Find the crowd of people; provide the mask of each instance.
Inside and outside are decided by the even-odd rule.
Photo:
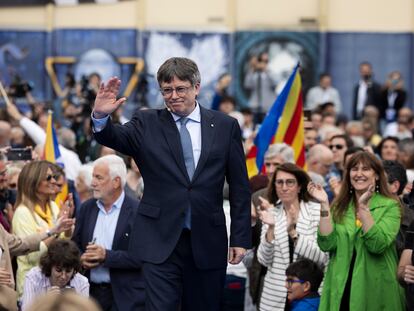
[[[0,114],[0,310],[40,310],[41,306],[69,303],[90,310],[169,310],[179,307],[185,310],[244,310],[414,310],[414,265],[412,260],[414,223],[414,116],[399,72],[392,71],[383,86],[373,79],[373,67],[367,62],[360,63],[360,80],[355,84],[352,120],[341,114],[342,102],[329,74],[321,73],[319,84],[309,90],[305,99],[305,109],[311,110],[305,131],[306,171],[294,164],[294,148],[284,143],[272,144],[264,155],[264,172],[247,179],[244,161],[262,121],[276,95],[276,85],[266,71],[269,55],[263,52],[251,60],[244,84],[251,92],[252,107],[240,108],[229,93],[230,75],[221,76],[210,111],[196,101],[200,86],[200,76],[196,65],[188,59],[172,58],[161,66],[157,77],[167,108],[162,110],[140,109],[129,122],[121,113],[126,100],[119,96],[120,82],[116,77],[102,85],[98,73],[77,84],[69,74],[63,91],[61,119],[55,122],[62,162],[57,164],[42,160],[46,136],[47,104],[35,102],[29,91],[25,94],[32,109],[23,111],[13,100]],[[10,148],[31,148],[32,159],[28,161],[9,161],[7,155]],[[86,301],[86,297],[93,297],[97,304]],[[40,294],[48,294],[37,301]]]

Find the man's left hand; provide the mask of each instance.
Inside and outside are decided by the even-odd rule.
[[[245,248],[237,247],[229,247],[229,251],[228,260],[229,263],[234,265],[240,263],[244,257],[246,253],[246,249]]]

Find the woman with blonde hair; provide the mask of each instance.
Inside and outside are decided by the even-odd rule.
[[[33,161],[24,166],[19,176],[16,203],[16,210],[12,222],[13,233],[22,238],[35,233],[43,232],[50,233],[50,230],[61,216],[70,216],[72,208],[65,204],[61,209],[51,199],[55,192],[55,187],[54,183],[56,182],[52,169],[52,164],[47,161]],[[22,292],[25,275],[33,267],[38,265],[40,257],[47,247],[57,236],[50,234],[50,237],[42,242],[38,251],[24,256],[19,256],[17,259],[18,266],[16,279],[18,295],[21,296]]]

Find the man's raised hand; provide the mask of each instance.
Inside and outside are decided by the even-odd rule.
[[[122,104],[126,101],[126,98],[124,97],[117,99],[119,92],[121,84],[121,80],[116,77],[111,77],[105,86],[103,82],[100,87],[95,100],[93,112],[93,116],[98,119],[103,118],[109,115],[113,112]]]

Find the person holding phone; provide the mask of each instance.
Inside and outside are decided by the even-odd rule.
[[[13,276],[13,272],[11,260],[11,257],[24,255],[30,252],[37,252],[41,246],[42,240],[46,240],[53,236],[71,228],[74,224],[74,220],[64,216],[57,220],[56,225],[47,231],[37,233],[21,238],[15,235],[8,233],[1,225],[0,228],[0,278],[0,309],[3,308],[7,310],[13,311],[17,310],[17,294],[15,291],[15,281]]]
[[[51,243],[46,253],[44,253],[40,259],[39,266],[32,268],[27,274],[25,279],[22,300],[22,311],[26,310],[37,296],[49,292],[61,293],[67,290],[72,290],[78,294],[89,297],[89,283],[86,277],[78,273],[81,267],[80,260],[80,252],[76,244],[70,240],[57,239]]]
[[[77,244],[81,252],[81,264],[90,283],[90,296],[97,300],[103,311],[121,310],[126,311],[145,311],[145,288],[142,273],[142,262],[129,249],[131,231],[139,203],[136,199],[127,195],[124,190],[126,182],[127,169],[123,159],[115,155],[107,155],[96,160],[93,165],[93,174],[91,184],[94,198],[86,201],[82,205],[73,237],[73,241]]]

